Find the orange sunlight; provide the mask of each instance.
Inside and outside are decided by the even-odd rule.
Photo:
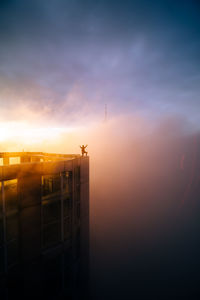
[[[27,122],[0,122],[0,135],[1,151],[17,151],[15,150],[21,151],[20,147],[27,148],[24,150],[32,150],[36,147],[42,147],[47,144],[53,144],[58,143],[60,139],[63,134],[71,134],[78,129],[74,127],[36,127],[32,125]]]

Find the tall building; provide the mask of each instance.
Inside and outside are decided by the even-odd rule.
[[[27,152],[13,153],[0,153],[0,271],[0,278],[1,298],[10,299],[17,295],[28,297],[32,295],[50,298],[61,299],[67,296],[71,299],[75,299],[87,292],[88,284],[89,254],[89,158],[76,155],[53,154],[38,152]]]

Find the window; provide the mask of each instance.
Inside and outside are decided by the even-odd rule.
[[[64,172],[63,175],[63,224],[64,222],[63,226],[64,240],[70,239],[71,238],[72,230],[72,173],[71,171],[69,172]]]
[[[64,240],[71,238],[72,234],[72,172],[64,172],[60,174],[42,176],[42,230],[43,234],[42,235],[43,247],[46,248],[50,247]]]
[[[77,184],[80,180],[80,166],[77,166],[74,171],[75,171],[75,177]]]
[[[20,157],[10,157],[9,160],[9,164],[20,164]]]
[[[77,205],[77,218],[80,219],[80,202],[78,202]]]
[[[42,176],[42,234],[43,240],[42,238],[43,247],[46,248],[53,246],[61,241],[61,178],[59,173],[55,175],[48,175]]]
[[[14,210],[18,210],[18,198],[17,183],[17,179],[12,179],[14,180],[10,180],[4,181],[4,192],[5,202],[6,214],[10,213],[8,212],[13,212]]]
[[[68,216],[72,214],[72,198],[70,197],[66,197],[68,198],[64,198],[63,203],[63,211],[64,217]]]
[[[1,232],[0,241],[0,250],[2,253],[6,253],[3,264],[3,268],[7,268],[12,265],[17,263],[19,256],[18,249],[19,251],[19,231],[18,198],[17,179],[11,179],[13,180],[2,181],[0,184],[0,234]]]
[[[14,265],[14,264],[18,262],[18,258],[19,254],[18,252],[19,248],[18,240],[13,240],[13,241],[7,244],[7,260],[8,266]]]
[[[51,199],[53,200],[45,201],[43,203],[43,223],[46,224],[50,223],[55,222],[58,220],[60,220],[60,214],[61,206],[60,199]]]
[[[0,220],[0,248],[3,244],[3,240],[4,242],[3,235],[3,218],[1,215]]]
[[[19,226],[18,205],[18,196],[17,183],[17,179],[14,179],[10,180],[4,181],[4,197],[5,201],[6,227],[6,238],[8,266],[14,264],[18,261],[18,242]]]
[[[56,295],[60,294],[62,288],[61,284],[63,279],[63,273],[62,268],[63,270],[62,261],[62,257],[63,256],[59,255],[58,256],[50,258],[43,263],[43,278],[42,282],[43,286],[43,294],[47,299],[52,298],[57,298]]]
[[[3,207],[2,194],[2,182],[0,182],[0,220],[2,218],[3,212]]]
[[[60,174],[55,174],[57,175],[48,175],[42,176],[42,195],[43,197],[49,195],[61,192],[61,179]]]
[[[72,230],[72,172],[67,172],[63,173],[63,228],[64,240],[70,239],[71,238]]]
[[[71,222],[71,216],[68,216],[64,218],[64,240],[66,240],[71,238],[71,228],[72,230],[71,225],[72,225]]]
[[[53,246],[57,244],[61,241],[61,223],[59,222],[53,222],[55,223],[51,223],[44,225],[43,226],[43,247],[46,248]]]
[[[68,172],[66,172],[62,173],[63,179],[63,193],[66,194],[71,194],[72,192],[72,172],[70,171]]]
[[[78,228],[76,232],[75,247],[75,252],[76,258],[79,258],[80,256],[80,228]]]
[[[19,230],[18,225],[19,225],[18,222],[18,215],[17,213],[13,213],[8,216],[6,216],[6,238],[7,242],[17,239],[18,239]]]
[[[4,250],[3,245],[4,241],[3,230],[3,211],[2,194],[2,184],[0,181],[0,272],[1,274],[4,270]]]
[[[4,268],[5,264],[4,259],[4,248],[0,246],[0,274],[4,272]]]
[[[80,186],[79,183],[76,187],[75,198],[76,214],[76,223],[80,223],[81,212],[80,199]]]

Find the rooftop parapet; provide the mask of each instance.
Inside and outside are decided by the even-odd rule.
[[[71,160],[77,158],[81,157],[80,156],[79,154],[58,154],[54,153],[38,152],[26,152],[22,151],[24,152],[0,152],[0,165],[19,164],[23,163],[38,162],[53,162]]]

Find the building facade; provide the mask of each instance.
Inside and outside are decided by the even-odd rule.
[[[37,296],[43,295],[44,297],[57,299],[67,296],[71,299],[81,298],[81,295],[86,294],[88,286],[89,254],[89,158],[76,155],[51,154],[38,152],[23,152],[19,153],[0,153],[0,258],[1,294],[6,300],[16,295],[28,297],[31,293]]]

